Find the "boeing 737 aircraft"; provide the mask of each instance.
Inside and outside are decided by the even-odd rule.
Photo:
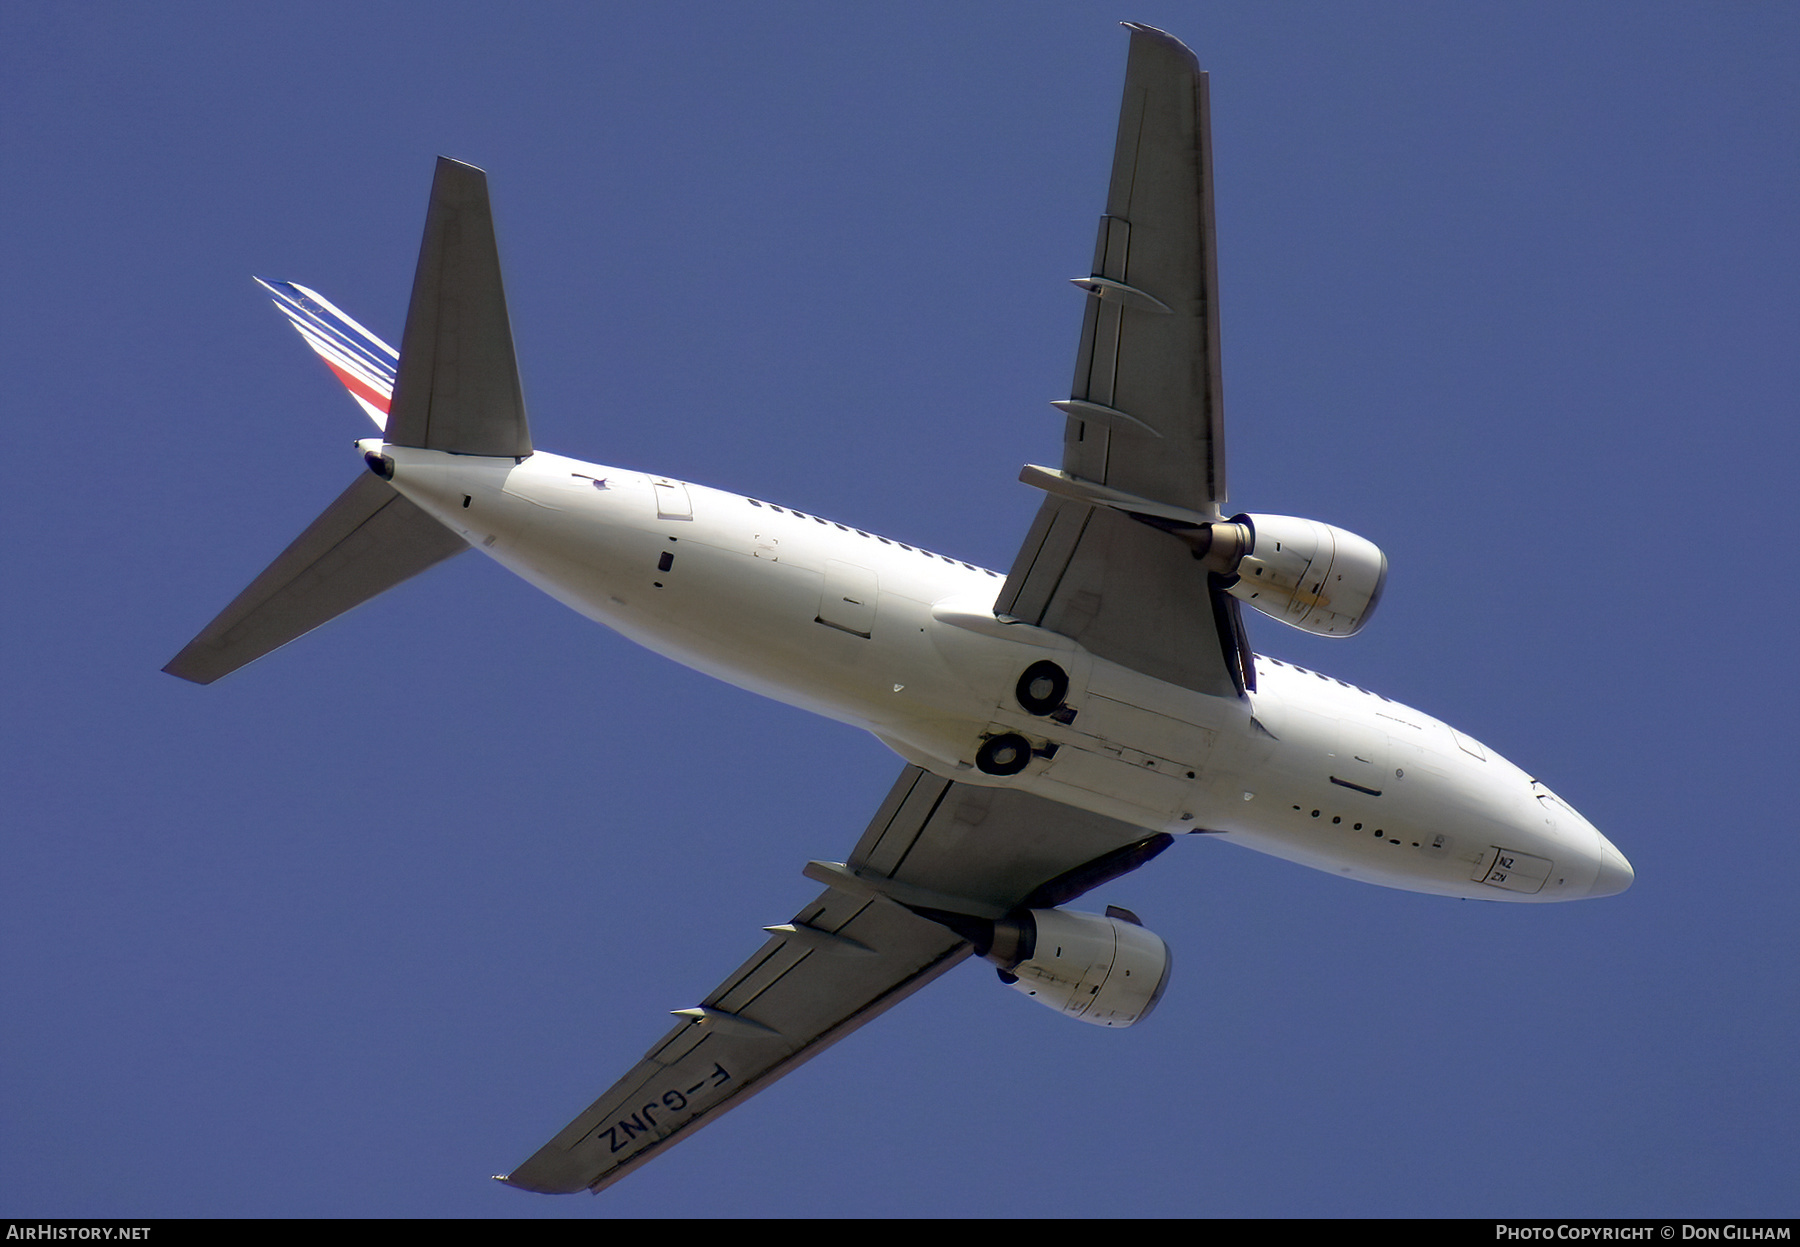
[[[599,1191],[973,955],[994,963],[1002,982],[1078,1022],[1126,1028],[1151,1012],[1168,983],[1169,951],[1130,911],[1076,912],[1067,903],[1152,859],[1182,834],[1206,831],[1302,865],[1385,886],[1452,897],[1535,903],[1610,896],[1631,885],[1633,869],[1609,840],[1529,773],[1425,713],[1249,649],[1243,607],[1320,636],[1349,636],[1364,626],[1382,593],[1387,559],[1369,540],[1308,518],[1227,513],[1207,80],[1189,50],[1167,34],[1133,24],[1113,170],[1090,273],[1074,280],[1087,296],[1060,466],[1027,466],[1020,477],[1046,496],[1005,576],[834,520],[661,475],[571,460],[534,448],[522,400],[484,173],[440,158],[401,347],[397,352],[314,291],[284,282],[262,283],[381,431],[358,445],[367,470],[165,669],[195,683],[210,683],[450,556],[474,547],[585,616],[717,678],[875,733],[906,765],[845,860],[805,866],[824,889],[651,1047],[639,1064],[503,1181],[535,1192]]]

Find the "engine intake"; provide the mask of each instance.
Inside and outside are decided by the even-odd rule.
[[[1041,1004],[1089,1024],[1123,1028],[1147,1017],[1166,989],[1171,960],[1166,944],[1126,910],[1110,906],[1105,916],[1057,909],[1030,910],[994,922],[991,943],[977,951],[1000,968],[1002,980]]]
[[[1240,514],[1225,524],[1211,524],[1211,547],[1226,556],[1219,570],[1235,575],[1225,589],[1244,604],[1293,627],[1324,636],[1349,636],[1359,631],[1373,614],[1385,583],[1388,562],[1379,547],[1355,534],[1318,521],[1290,516]]]

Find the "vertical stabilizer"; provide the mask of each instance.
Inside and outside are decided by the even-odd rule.
[[[463,454],[503,457],[529,456],[532,448],[504,294],[485,173],[479,169],[441,156],[437,163],[422,246],[405,327],[386,434],[389,443]]]

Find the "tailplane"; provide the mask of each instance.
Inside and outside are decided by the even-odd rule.
[[[466,543],[376,476],[364,474],[358,479],[162,670],[198,684],[208,684],[274,650],[466,548]]]

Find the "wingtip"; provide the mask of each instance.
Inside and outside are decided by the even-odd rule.
[[[216,674],[210,674],[198,668],[196,664],[184,660],[188,655],[186,649],[161,668],[162,672],[187,682],[202,686],[215,682],[220,677]]]

